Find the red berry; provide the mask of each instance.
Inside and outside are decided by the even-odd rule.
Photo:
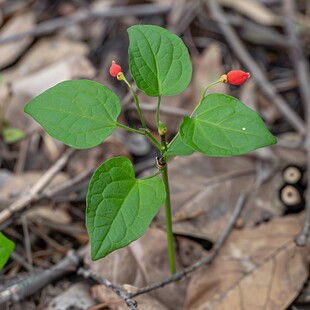
[[[121,71],[122,73],[122,69],[120,65],[119,67],[118,63],[117,65],[115,61],[112,61],[112,64],[109,70],[111,76],[113,77],[117,77],[117,76]]]
[[[243,70],[233,70],[227,73],[227,82],[233,85],[241,85],[250,77],[250,73],[242,71]]]

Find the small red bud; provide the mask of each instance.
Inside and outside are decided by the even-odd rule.
[[[243,70],[233,70],[227,73],[227,83],[229,83],[233,85],[241,85],[250,77],[250,73],[242,71]]]
[[[121,71],[122,73],[122,69],[120,65],[119,67],[118,63],[117,65],[115,61],[112,61],[112,64],[109,70],[111,76],[113,77],[117,77],[117,76]]]

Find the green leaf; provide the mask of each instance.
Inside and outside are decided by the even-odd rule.
[[[114,92],[105,86],[96,82],[85,80],[73,80],[62,82],[44,92],[29,102],[25,108],[25,112],[32,116],[38,122],[42,125],[48,134],[70,146],[79,149],[91,148],[99,144],[107,138],[113,132],[116,127],[116,121],[121,109],[119,99]]]
[[[3,268],[9,258],[15,247],[15,246],[14,242],[13,242],[7,238],[0,232],[0,270]]]
[[[210,94],[204,98],[201,104],[197,110],[195,118],[185,117],[180,128],[180,134],[182,141],[197,151],[209,156],[231,156],[243,154],[262,147],[274,144],[276,143],[276,139],[269,131],[260,116],[253,110],[249,108],[237,99],[233,97],[222,94]]]
[[[173,142],[166,153],[166,160],[169,161],[169,159],[175,156],[188,156],[192,154],[195,150],[190,147],[184,143],[180,137],[179,135]]]
[[[2,133],[3,137],[5,143],[13,143],[22,139],[25,137],[25,132],[19,129],[15,128],[7,127],[8,128],[4,128]]]
[[[93,260],[100,259],[116,249],[126,246],[143,235],[154,217],[163,203],[165,198],[165,188],[161,179],[156,177],[147,179],[136,179],[132,164],[126,157],[115,157],[105,162],[97,169],[92,177],[89,187],[87,197],[86,225],[90,237],[91,249],[91,255]]]
[[[152,25],[140,25],[133,26],[128,29],[130,45],[129,49],[130,69],[133,77],[139,89],[146,93],[148,96],[175,95],[181,93],[188,85],[191,80],[192,74],[192,66],[187,48],[178,36],[161,27]]]

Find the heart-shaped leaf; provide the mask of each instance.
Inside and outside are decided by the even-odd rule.
[[[197,151],[209,156],[231,156],[243,154],[262,147],[277,143],[276,139],[269,131],[260,116],[253,110],[249,108],[237,99],[233,97],[222,94],[210,94],[204,98],[201,104],[197,110],[195,118],[184,117],[183,122],[180,128],[180,135],[183,142]]]
[[[143,235],[154,217],[163,203],[165,198],[165,188],[161,179],[156,177],[147,179],[136,179],[132,164],[126,157],[115,157],[105,162],[97,169],[92,177],[89,187],[87,197],[86,225],[90,237],[91,249],[91,255],[93,260],[100,259],[116,249],[126,246]]]
[[[188,156],[192,154],[195,150],[190,147],[183,142],[179,135],[178,136],[173,142],[169,148],[165,155],[166,156],[166,160],[169,161],[169,159],[175,156]]]
[[[107,138],[113,132],[116,127],[116,121],[121,109],[119,99],[114,92],[105,86],[96,82],[85,80],[72,80],[62,82],[44,92],[29,102],[25,108],[25,112],[32,116],[38,122],[42,125],[48,134],[70,146],[79,149],[91,148],[99,144]]]
[[[14,242],[13,242],[7,238],[0,232],[0,271],[6,263],[8,259],[13,251],[15,247],[15,246]]]
[[[148,96],[175,95],[181,93],[187,86],[191,80],[192,74],[192,66],[187,48],[178,36],[161,27],[152,25],[140,25],[133,26],[128,29],[130,45],[129,49],[130,69],[133,77],[139,89],[146,93]]]

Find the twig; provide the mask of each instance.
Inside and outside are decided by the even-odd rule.
[[[307,129],[305,142],[305,146],[307,153],[307,173],[308,189],[306,193],[306,212],[305,221],[302,230],[300,234],[296,239],[296,243],[301,246],[305,246],[307,242],[309,236],[310,224],[310,195],[309,191],[310,183],[310,91],[309,84],[310,86],[309,69],[308,62],[306,61],[301,47],[301,43],[296,34],[295,29],[295,25],[294,20],[295,12],[294,1],[290,0],[285,0],[283,3],[283,10],[286,18],[284,23],[286,32],[290,43],[290,54],[296,74],[299,86],[302,101],[306,115]]]
[[[39,273],[35,275],[31,275],[24,280],[12,285],[1,292],[0,293],[0,306],[8,302],[18,302],[23,299],[35,293],[50,283],[61,278],[70,273],[75,272],[77,268],[81,265],[83,257],[86,251],[86,248],[81,248],[77,251],[70,251],[63,259],[50,269]]]
[[[79,268],[77,272],[80,276],[81,275],[86,278],[90,278],[99,283],[109,288],[120,297],[124,300],[129,309],[134,310],[138,310],[137,306],[137,302],[133,300],[129,296],[124,290],[117,286],[107,279],[99,276],[93,272],[89,270],[87,270],[83,268]]]
[[[258,84],[261,88],[265,94],[270,100],[283,114],[287,119],[293,128],[302,134],[305,134],[306,130],[303,120],[300,117],[285,101],[276,91],[272,84],[268,81],[263,72],[249,53],[235,31],[231,26],[228,21],[218,1],[216,0],[205,0],[205,2],[208,6],[212,14],[216,20],[224,36],[232,49],[235,53],[239,59],[241,63],[245,65],[251,73],[252,76],[256,79]]]
[[[30,203],[38,199],[39,198],[39,194],[49,183],[62,168],[66,165],[68,161],[75,152],[76,150],[72,149],[68,149],[54,164],[51,168],[49,168],[29,191],[10,205],[7,208],[0,212],[0,224],[1,224],[11,217],[16,213],[24,209]]]
[[[150,15],[168,14],[172,6],[154,4],[147,4],[143,5],[134,5],[118,7],[113,7],[102,10],[94,10],[83,12],[79,12],[68,17],[64,17],[56,18],[52,20],[40,23],[33,29],[8,36],[0,39],[0,45],[23,39],[23,38],[31,36],[39,36],[47,34],[59,29],[87,21],[87,20],[95,18],[117,18],[125,16]]]

